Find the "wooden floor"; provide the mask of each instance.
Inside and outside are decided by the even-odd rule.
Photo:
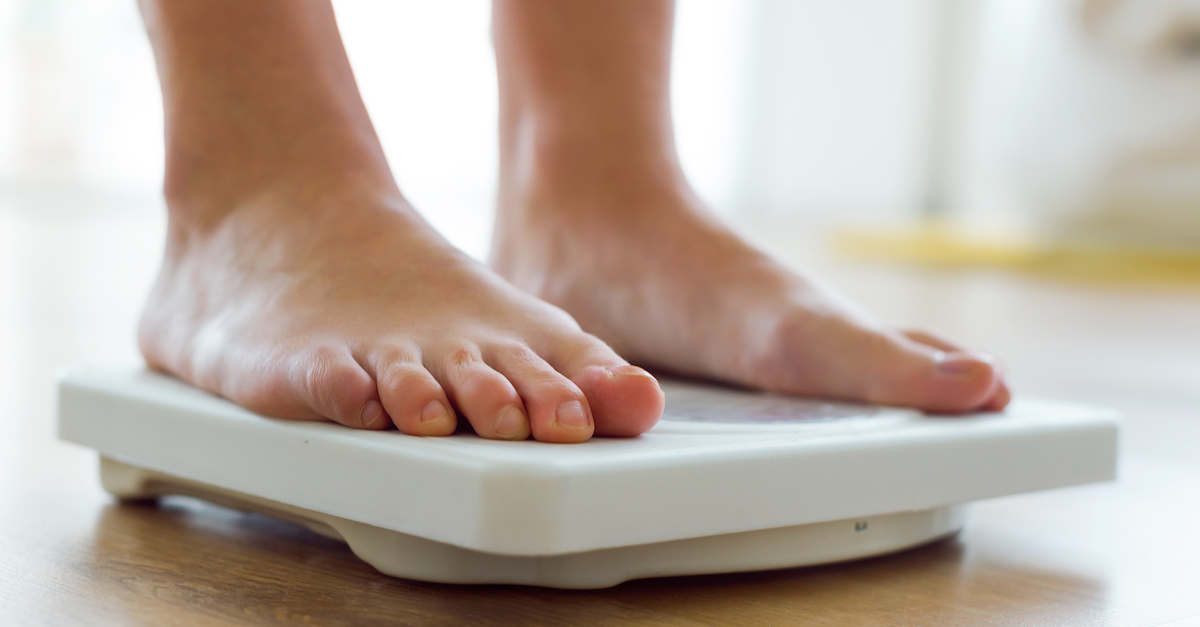
[[[1125,413],[1119,482],[1001,499],[976,505],[967,530],[958,537],[897,555],[845,564],[765,573],[638,581],[605,591],[571,592],[509,587],[450,587],[390,579],[360,562],[341,545],[290,524],[183,499],[169,499],[156,506],[119,506],[97,484],[95,454],[53,439],[53,373],[71,362],[133,361],[132,325],[157,253],[161,223],[153,211],[66,212],[0,205],[0,624],[100,624],[195,625],[242,623],[473,625],[529,624],[828,625],[1200,625],[1200,290],[1173,292],[1060,284],[978,271],[934,272],[829,262],[801,236],[776,228],[764,240],[785,255],[808,261],[869,306],[895,319],[933,326],[1006,357],[1016,392],[1116,406]]]

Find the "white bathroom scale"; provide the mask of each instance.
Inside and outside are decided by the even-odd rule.
[[[356,555],[387,575],[434,582],[538,585],[560,588],[601,588],[638,578],[784,568],[875,556],[923,544],[961,530],[969,501],[1114,479],[1118,421],[1114,411],[1064,403],[1018,399],[1005,412],[948,417],[901,409],[810,400],[687,383],[663,382],[668,405],[660,423],[634,439],[597,439],[573,445],[485,440],[467,432],[447,437],[413,437],[394,431],[362,431],[331,424],[265,418],[169,377],[139,369],[81,368],[64,373],[59,388],[59,436],[99,451],[102,486],[121,500],[181,494],[300,522],[319,533],[346,542]]]

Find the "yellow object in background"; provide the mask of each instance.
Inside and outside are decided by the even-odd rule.
[[[927,224],[887,229],[853,228],[842,229],[835,234],[836,252],[844,258],[864,260],[906,262],[941,267],[990,267],[1055,278],[1096,283],[1185,287],[1192,286],[1200,287],[1200,251],[1139,248],[1116,245],[1053,241],[1041,241],[1034,237],[1007,233],[994,234],[941,224]]]

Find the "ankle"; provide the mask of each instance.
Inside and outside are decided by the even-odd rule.
[[[627,206],[632,201],[677,194],[688,187],[672,144],[653,137],[612,135],[599,137],[586,128],[562,131],[554,127],[510,133],[502,139],[499,185],[500,211],[525,210],[544,204],[567,204],[554,210],[584,209],[590,200],[600,203],[608,210],[615,210],[614,197],[624,198],[618,205]]]
[[[679,167],[670,117],[660,120],[647,115],[621,115],[612,111],[598,110],[594,104],[582,107],[557,102],[537,105],[520,105],[502,102],[500,133],[501,169],[503,178],[509,164],[551,171],[555,169],[567,172],[586,173],[599,168],[616,173],[669,171]]]
[[[381,154],[377,156],[357,152],[331,150],[327,152],[308,151],[298,157],[258,157],[247,159],[245,155],[198,155],[177,151],[168,154],[163,190],[168,209],[170,233],[175,234],[200,233],[213,230],[234,213],[242,213],[255,208],[268,211],[273,207],[287,209],[277,219],[285,219],[287,214],[300,215],[299,206],[309,211],[328,204],[342,205],[354,199],[367,198],[404,202]],[[338,199],[331,204],[322,199]]]

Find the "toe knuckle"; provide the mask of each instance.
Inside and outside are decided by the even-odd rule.
[[[470,381],[466,387],[471,393],[485,399],[493,399],[493,402],[504,403],[513,401],[517,395],[512,385],[505,377],[493,371],[480,371],[473,374]]]
[[[546,391],[546,395],[554,397],[559,402],[563,402],[571,400],[586,401],[585,396],[578,386],[569,380],[557,375],[556,377],[549,377],[545,384]]]
[[[474,364],[480,360],[478,348],[470,344],[456,344],[449,347],[445,352],[443,360],[445,367],[448,371],[455,371]]]
[[[381,390],[386,390],[390,393],[397,394],[407,394],[423,390],[435,388],[436,384],[427,371],[419,365],[413,364],[399,364],[390,368],[380,375],[378,384]]]
[[[593,362],[604,365],[625,363],[618,355],[616,351],[600,338],[588,333],[581,332],[571,334],[561,339],[559,343],[563,348],[559,354],[561,362],[569,364],[578,365]]]
[[[337,383],[336,379],[340,377],[336,371],[336,367],[329,363],[324,361],[314,359],[303,371],[303,383],[305,388],[313,392],[323,392],[331,389],[337,387]]]
[[[335,356],[335,352],[329,349],[315,349],[302,375],[303,385],[317,407],[329,409],[344,414],[355,412],[372,396],[373,388],[370,378],[357,365]]]
[[[498,355],[502,355],[510,359],[516,359],[527,362],[540,360],[534,350],[530,348],[528,344],[522,341],[514,339],[504,339],[493,342],[490,348],[490,352]]]
[[[380,389],[396,390],[406,387],[406,383],[412,378],[412,368],[404,364],[393,364],[378,374],[378,379],[377,383]]]
[[[588,351],[594,351],[607,352],[612,351],[606,343],[598,337],[592,334],[584,332],[580,332],[572,335],[571,342],[575,350],[583,352]]]
[[[496,356],[496,362],[507,368],[524,373],[553,371],[549,363],[533,349],[526,344],[515,342],[509,342],[494,348],[492,354]]]
[[[420,362],[421,351],[416,346],[405,344],[395,344],[378,350],[372,357],[372,362],[380,369],[386,369],[397,365],[416,364]]]

